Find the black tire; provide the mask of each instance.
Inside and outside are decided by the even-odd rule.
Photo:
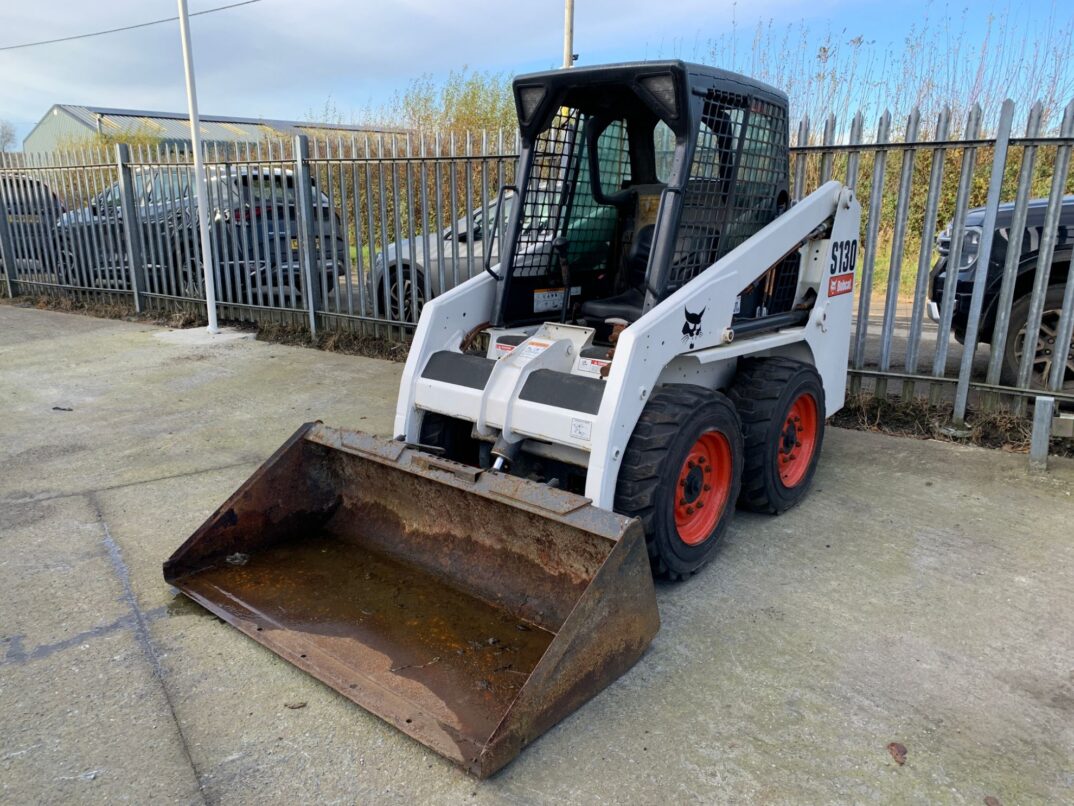
[[[388,292],[386,297],[382,278],[377,284],[381,315],[398,322],[416,323],[420,317],[420,312],[426,300],[424,278],[421,271],[407,266],[402,266],[403,284],[402,294],[403,306],[400,312],[399,276],[394,265],[388,269]],[[411,285],[412,281],[414,285],[414,296],[417,302],[417,310],[414,309],[411,294]]]
[[[1030,387],[1046,389],[1050,373],[1052,357],[1056,349],[1055,336],[1061,311],[1064,293],[1064,285],[1048,286],[1042,310],[1040,338],[1036,347],[1030,378]],[[1001,382],[1006,385],[1016,386],[1032,294],[1026,294],[1015,301],[1011,309],[1009,330],[1003,349],[1001,368]],[[1067,381],[1074,379],[1074,348],[1068,354],[1068,365],[1065,375]]]
[[[691,575],[712,558],[734,514],[743,465],[743,442],[739,418],[727,396],[698,386],[671,384],[659,388],[645,406],[626,448],[619,473],[614,509],[622,514],[639,518],[643,521],[653,575],[658,579],[679,580]],[[712,471],[698,471],[705,465],[691,463],[702,441],[726,448],[721,466]],[[711,505],[704,518],[715,518],[711,528],[701,517],[701,507],[684,514],[685,506],[706,500]],[[693,520],[684,525],[698,532],[689,543],[683,538],[675,513]],[[720,480],[721,484],[706,484],[706,479]],[[693,490],[686,490],[688,480]]]
[[[745,448],[745,461],[739,505],[752,511],[776,514],[795,506],[805,497],[811,485],[822,448],[825,426],[825,400],[822,380],[813,366],[787,358],[742,359],[729,395],[741,418]],[[812,407],[813,421],[808,423],[808,408]],[[798,416],[800,422],[794,423],[790,418]],[[809,454],[794,451],[805,448]]]

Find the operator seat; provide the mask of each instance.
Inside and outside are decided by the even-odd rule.
[[[624,257],[623,269],[625,273],[627,289],[611,297],[583,302],[579,310],[580,316],[588,321],[603,322],[609,319],[619,319],[631,323],[642,316],[645,293],[646,274],[655,230],[655,223],[661,195],[666,185],[660,183],[632,186],[635,199],[633,237]]]
[[[585,319],[603,321],[614,318],[632,322],[641,317],[645,295],[644,291],[647,267],[655,226],[649,223],[636,231],[625,258],[625,265],[629,286],[626,290],[614,296],[602,299],[586,301],[580,307],[580,315]]]

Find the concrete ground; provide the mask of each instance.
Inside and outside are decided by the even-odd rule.
[[[212,344],[151,326],[0,306],[0,802],[118,802],[240,803],[343,802],[531,803],[776,802],[1070,802],[1074,793],[1074,462],[1055,460],[1048,476],[1027,475],[1025,456],[834,429],[828,434],[814,492],[803,506],[778,518],[739,515],[716,561],[687,583],[657,590],[663,626],[647,655],[627,675],[538,741],[495,778],[479,783],[186,600],[162,581],[161,562],[300,422],[314,418],[388,434],[400,365],[245,340]],[[908,750],[901,767],[886,747],[894,741]]]

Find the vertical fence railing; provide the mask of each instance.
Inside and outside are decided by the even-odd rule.
[[[949,110],[926,122],[918,112],[866,122],[860,112],[850,119],[802,120],[796,130],[791,178],[796,199],[835,176],[859,191],[865,210],[850,363],[851,390],[885,395],[893,382],[905,398],[921,395],[950,406],[957,422],[971,405],[1008,405],[1020,410],[1042,388],[1064,406],[1074,402],[1074,375],[1070,346],[1074,322],[1074,204],[1070,160],[1074,137],[1074,101],[1062,111],[1029,108],[1023,137],[1012,132],[1013,104],[1007,103],[992,121],[975,106],[958,118]],[[513,183],[519,144],[514,132],[365,133],[205,146],[220,318],[280,322],[318,334],[342,327],[398,339],[414,327],[424,302],[480,272],[491,236],[499,187]],[[40,155],[0,154],[0,282],[6,295],[62,294],[84,300],[124,301],[137,311],[203,306],[190,153],[183,145],[142,145],[109,150],[95,146]]]

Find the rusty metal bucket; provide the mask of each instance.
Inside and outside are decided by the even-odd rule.
[[[519,478],[481,471],[407,448],[404,444],[313,423],[301,427],[164,565],[165,579],[215,614],[360,705],[481,778],[493,774],[524,747],[632,667],[660,627],[641,523],[589,506],[588,499]]]

